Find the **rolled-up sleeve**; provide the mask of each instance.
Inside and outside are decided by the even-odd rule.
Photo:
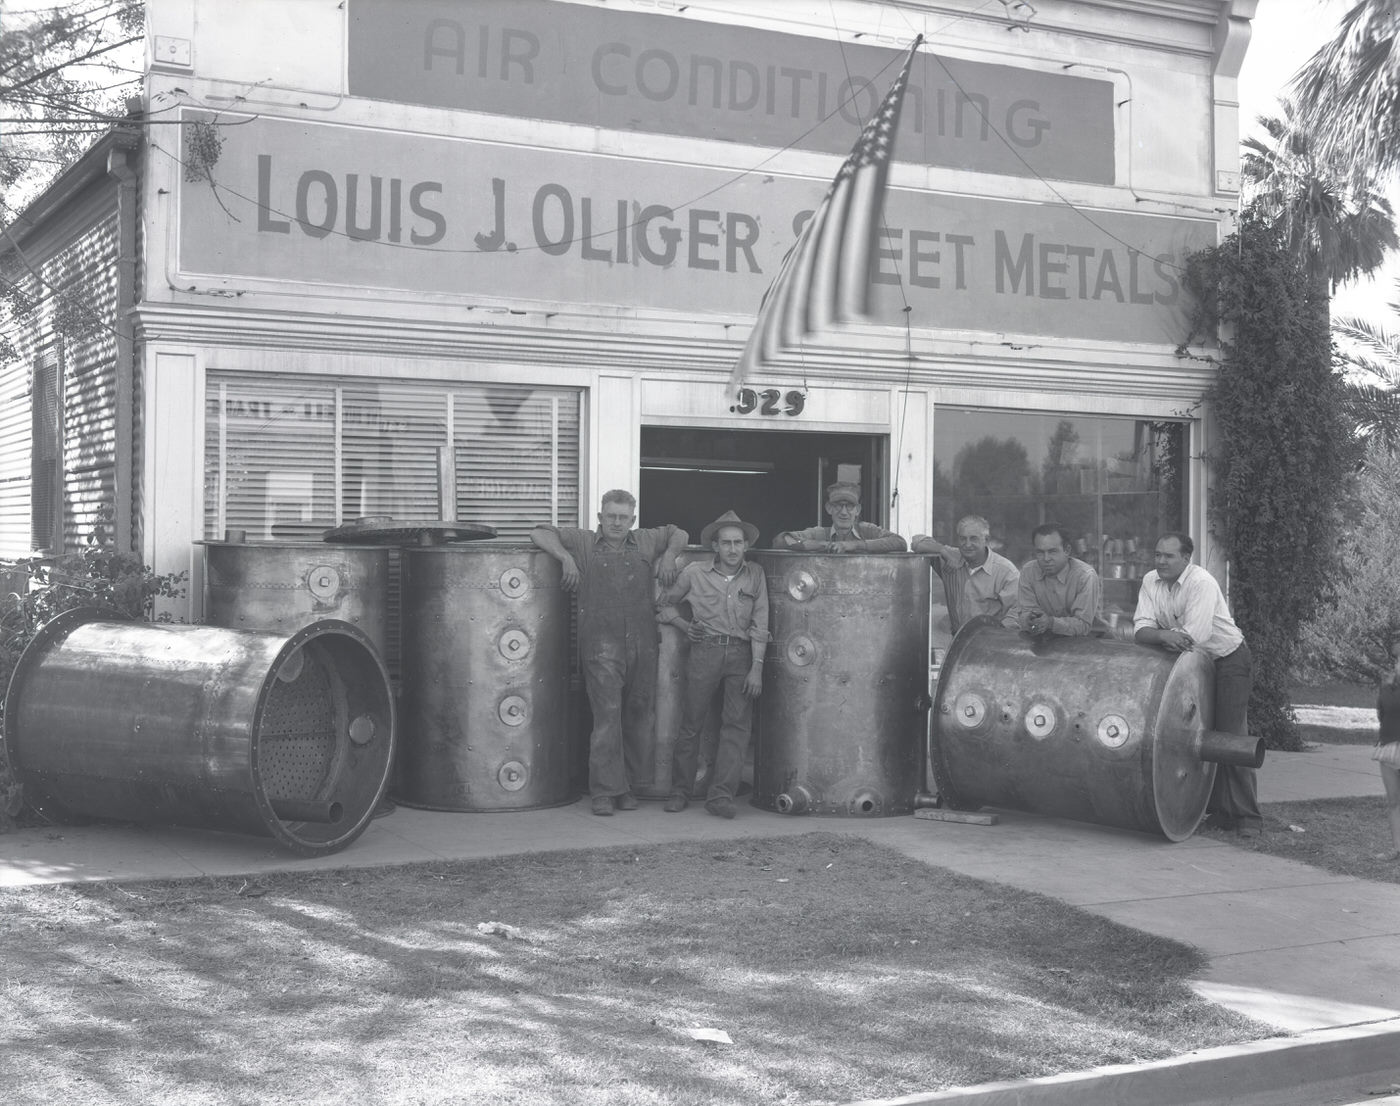
[[[758,565],[749,561],[749,566],[753,576],[752,588],[754,596],[754,600],[748,635],[750,641],[766,643],[772,641],[769,629],[769,603],[765,571]]]
[[[856,529],[864,544],[864,553],[888,553],[903,552],[907,550],[907,544],[901,536],[871,523],[859,523]]]

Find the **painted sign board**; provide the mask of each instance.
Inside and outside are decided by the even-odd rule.
[[[487,302],[607,305],[697,314],[752,315],[801,225],[830,182],[760,173],[736,174],[700,167],[327,124],[260,118],[220,128],[223,145],[212,180],[181,183],[179,267],[183,274],[439,293]],[[879,254],[873,273],[876,321],[903,326],[906,297],[912,326],[1139,342],[1177,344],[1185,334],[1179,269],[1187,252],[1216,242],[1217,223],[892,188],[887,195]]]
[[[904,50],[545,0],[355,0],[349,0],[349,90],[352,96],[634,131],[845,154],[899,70]],[[896,148],[898,159],[917,164],[1012,175],[1113,184],[1115,163],[1113,82],[1107,80],[943,57],[935,40],[919,51],[908,87]]]

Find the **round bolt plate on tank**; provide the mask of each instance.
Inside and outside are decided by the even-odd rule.
[[[529,635],[516,627],[505,631],[498,640],[498,648],[502,656],[512,660],[519,660],[529,656],[531,645]]]
[[[342,584],[341,575],[337,569],[329,565],[317,565],[309,570],[306,577],[308,591],[317,599],[326,602],[332,601],[340,592]]]
[[[515,695],[511,695],[503,699],[498,708],[499,719],[508,726],[521,726],[528,720],[528,705],[522,697]]]
[[[500,589],[503,595],[510,598],[519,598],[527,594],[530,588],[530,581],[528,572],[517,568],[511,568],[502,573],[499,582]]]
[[[1056,713],[1053,708],[1042,702],[1032,704],[1025,714],[1024,725],[1027,733],[1032,737],[1038,740],[1042,740],[1050,736],[1055,730],[1057,723]]]
[[[503,789],[508,792],[517,792],[525,786],[528,778],[528,771],[523,763],[513,760],[502,765],[497,774],[498,781]]]
[[[788,574],[786,586],[788,594],[795,600],[799,602],[807,602],[814,598],[819,591],[817,581],[810,572],[803,570],[794,570]]]
[[[981,696],[971,692],[967,692],[959,696],[953,705],[954,716],[959,725],[970,729],[980,727],[987,717],[987,705]]]
[[[1116,715],[1108,715],[1100,720],[1096,731],[1098,739],[1107,747],[1113,749],[1120,748],[1127,743],[1131,734],[1130,726],[1124,717]]]
[[[802,634],[788,640],[785,651],[788,661],[796,667],[806,667],[812,665],[817,659],[817,645],[809,638]]]

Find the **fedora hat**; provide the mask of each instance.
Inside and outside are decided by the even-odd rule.
[[[757,544],[759,537],[759,530],[751,523],[743,522],[733,510],[729,510],[703,529],[700,536],[700,545],[710,546],[717,531],[727,526],[738,526],[743,532],[747,544],[751,547]]]

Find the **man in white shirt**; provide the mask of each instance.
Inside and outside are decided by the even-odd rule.
[[[1195,545],[1189,536],[1179,531],[1160,535],[1154,553],[1155,570],[1144,576],[1134,617],[1134,637],[1138,643],[1158,645],[1176,653],[1199,651],[1215,660],[1214,727],[1219,732],[1247,734],[1247,707],[1252,687],[1252,655],[1213,575],[1190,561]],[[1207,808],[1207,824],[1255,837],[1262,827],[1254,768],[1218,765],[1213,789]]]

